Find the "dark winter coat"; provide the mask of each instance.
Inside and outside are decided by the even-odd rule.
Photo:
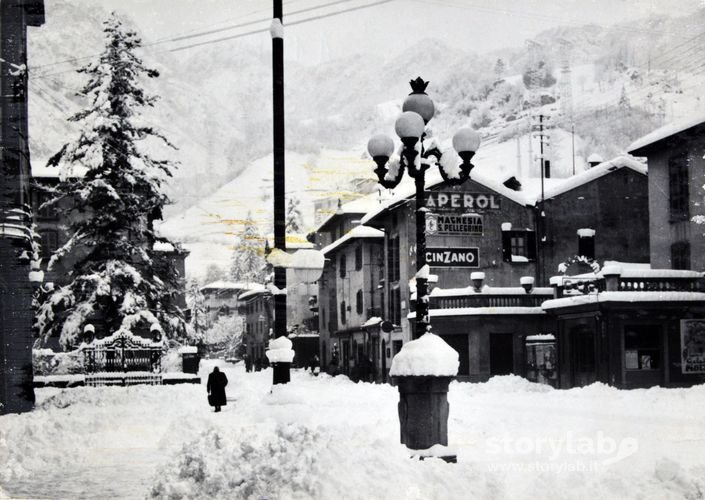
[[[207,385],[207,390],[211,397],[209,399],[211,406],[221,406],[226,405],[226,398],[225,387],[228,383],[227,376],[216,368],[213,372],[209,374]]]

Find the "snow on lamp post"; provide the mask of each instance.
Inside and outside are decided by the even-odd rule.
[[[441,153],[437,139],[427,136],[425,128],[435,113],[435,106],[425,91],[428,83],[419,77],[410,82],[412,91],[403,103],[402,113],[395,123],[395,131],[403,143],[393,158],[394,141],[386,135],[376,135],[368,141],[368,151],[377,166],[375,172],[381,185],[391,190],[401,182],[405,168],[415,182],[416,224],[416,297],[415,340],[406,344],[393,360],[390,375],[397,378],[400,393],[399,412],[402,444],[423,454],[433,454],[428,450],[436,445],[446,446],[448,412],[447,393],[449,381],[457,374],[458,354],[441,339],[430,332],[428,284],[429,268],[426,263],[426,221],[425,172],[432,166],[436,166],[445,184],[460,185],[469,179],[473,165],[471,161],[480,145],[480,135],[470,128],[462,128],[453,136],[452,143],[457,155],[452,152]],[[446,452],[446,460],[454,461],[454,457]]]

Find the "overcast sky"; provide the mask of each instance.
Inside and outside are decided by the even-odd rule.
[[[592,23],[607,25],[657,14],[670,13],[680,15],[705,6],[705,0],[392,0],[377,5],[292,26],[286,30],[286,53],[288,59],[312,63],[353,54],[374,52],[393,53],[425,38],[437,38],[452,46],[474,49],[479,52],[520,45],[541,31],[556,26]],[[267,27],[272,14],[272,0],[101,0],[107,7],[129,14],[140,26],[146,41],[221,28],[253,21],[261,22],[203,37],[196,37],[179,43],[188,44],[243,33]],[[285,24],[308,18],[376,3],[381,0],[284,0]],[[268,35],[260,33],[239,40],[263,47],[269,44]],[[291,13],[325,4],[329,7],[296,14]],[[238,42],[224,41],[219,44],[225,48]],[[687,37],[693,35],[684,33],[675,35]]]

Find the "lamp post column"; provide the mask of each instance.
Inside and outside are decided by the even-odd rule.
[[[415,178],[416,192],[416,252],[417,274],[415,279],[416,285],[416,326],[414,338],[417,338],[425,334],[430,324],[429,313],[428,290],[426,274],[421,272],[426,264],[426,239],[425,216],[426,212],[425,191],[425,173],[421,168]]]
[[[283,16],[282,0],[273,0],[273,17],[271,30],[273,57],[273,181],[274,225],[274,248],[286,252],[285,225],[285,141],[284,96]],[[286,268],[274,266],[274,284],[276,288],[274,298],[274,336],[278,338],[287,336],[286,326],[287,322],[286,284]],[[274,384],[289,382],[289,364],[277,367],[275,362],[273,380]]]

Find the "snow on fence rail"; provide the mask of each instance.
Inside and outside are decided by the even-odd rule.
[[[153,385],[162,385],[162,375],[158,373],[142,372],[99,372],[85,375],[85,385],[91,387],[119,385],[122,386],[142,384]]]

